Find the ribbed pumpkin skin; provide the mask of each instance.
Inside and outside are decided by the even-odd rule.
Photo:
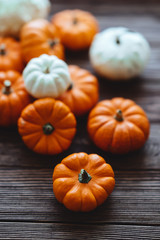
[[[52,21],[53,25],[57,28],[59,34],[62,42],[64,46],[72,50],[79,50],[87,48],[90,46],[94,36],[99,30],[98,24],[96,20],[93,15],[88,12],[80,10],[65,10],[58,13],[53,16]]]
[[[79,68],[78,66],[70,65],[69,68],[70,75],[73,87],[62,94],[59,98],[59,100],[63,101],[71,110],[76,116],[80,116],[86,113],[97,103],[99,96],[99,92],[98,81],[96,77],[91,74],[91,73],[84,69]]]
[[[24,86],[24,82],[22,77],[19,72],[13,71],[7,71],[5,72],[0,72],[0,126],[8,126],[17,124],[17,121],[20,115],[22,110],[30,103],[31,99]],[[8,94],[3,93],[4,87],[4,81],[8,79],[11,83],[11,92],[12,93]]]
[[[23,63],[21,50],[20,43],[15,40],[12,38],[4,38],[0,37],[0,49],[4,47],[5,54],[2,54],[1,51],[3,50],[0,50],[0,71],[4,71],[13,70],[21,72],[23,69],[24,65]]]
[[[92,154],[88,155],[89,154],[83,153],[74,153],[63,159],[61,163],[56,166],[53,173],[53,190],[57,200],[65,205],[65,207],[73,211],[80,211],[87,212],[92,210],[104,202],[114,189],[115,184],[114,173],[111,166],[105,162],[103,158],[96,154]],[[86,170],[89,175],[91,176],[91,180],[87,183],[81,183],[79,180],[79,175],[82,169]]]
[[[94,107],[90,113],[88,120],[88,131],[91,138],[96,145],[103,150],[118,154],[124,154],[138,149],[142,147],[148,138],[150,129],[150,125],[146,115],[142,108],[134,103],[132,100],[121,98],[114,98],[111,100],[105,100],[100,102]],[[121,110],[124,119],[121,121],[115,120],[116,110]]]
[[[18,126],[19,132],[23,140],[27,147],[36,152],[42,154],[56,154],[60,153],[65,150],[69,147],[76,132],[76,120],[73,114],[67,106],[63,103],[50,98],[41,99],[37,100],[32,104],[28,105],[23,111],[18,121]],[[43,131],[44,126],[48,123],[52,125],[53,129],[52,133],[47,134]]]
[[[66,91],[69,86],[71,82],[69,73],[68,66],[66,63],[55,56],[51,56],[46,54],[42,54],[41,56],[33,59],[28,63],[23,72],[23,76],[25,84],[25,86],[27,90],[33,97],[38,98],[52,97],[55,98],[59,97],[64,91]]]
[[[20,37],[23,57],[26,62],[30,61],[33,58],[38,57],[43,54],[54,55],[61,59],[64,59],[64,48],[62,44],[60,42],[59,37],[56,30],[54,26],[46,20],[44,19],[39,19],[30,22],[24,25],[21,31]],[[58,42],[53,46],[50,44],[52,40]]]

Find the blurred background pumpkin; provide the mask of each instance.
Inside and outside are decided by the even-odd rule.
[[[20,30],[24,23],[28,22],[34,19],[47,17],[50,8],[50,4],[49,0],[0,0],[0,22],[4,24],[0,24],[0,35],[3,36],[10,36],[19,37]]]

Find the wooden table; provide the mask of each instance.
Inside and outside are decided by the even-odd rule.
[[[160,124],[160,15],[160,1],[140,1],[136,0],[132,1],[119,0],[115,1],[107,0],[81,0],[77,1],[53,0],[52,13],[68,8],[79,8],[91,11],[97,18],[99,22],[101,30],[107,27],[116,26],[124,26],[140,32],[149,40],[152,49],[150,62],[142,75],[133,81],[117,83],[107,81],[103,79],[99,78],[100,86],[100,99],[110,98],[120,96],[133,99],[146,111],[151,123],[151,131],[149,139],[143,148],[136,152],[123,156],[115,156],[99,150],[90,141],[86,131],[87,116],[78,119],[78,129],[77,134],[70,149],[64,153],[57,156],[40,156],[30,151],[26,148],[17,132],[17,128],[0,129],[0,239],[44,239],[131,239],[160,239]],[[59,204],[55,198],[52,191],[52,174],[54,166],[69,154],[81,151],[92,153],[97,153],[103,156],[112,166],[115,171],[116,183],[115,190],[105,203],[94,211],[90,213],[72,213]],[[67,63],[71,64],[76,64],[93,72],[89,61],[87,52],[79,53],[67,53]]]

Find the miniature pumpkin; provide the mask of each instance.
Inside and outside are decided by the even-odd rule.
[[[65,104],[60,101],[57,101],[51,98],[47,98],[43,99],[36,100],[33,104],[28,105],[23,111],[18,121],[18,126],[19,132],[24,142],[28,148],[38,153],[43,154],[56,154],[60,153],[65,150],[69,147],[76,132],[76,120],[73,114],[70,110]]]
[[[149,45],[147,41],[141,34],[122,27],[118,27],[116,28],[110,28],[96,35],[90,49],[90,59],[94,69],[98,73],[104,77],[114,80],[126,80],[130,78],[134,77],[138,75],[142,72],[148,61],[150,53],[150,49]]]
[[[25,84],[27,90],[32,96],[36,98],[51,97],[57,97],[63,93],[69,86],[71,82],[68,67],[66,63],[55,56],[51,56],[44,54],[40,56],[40,57],[32,59],[28,64],[24,70],[23,73]]]
[[[61,163],[56,166],[53,173],[53,189],[55,196],[59,202],[63,203],[68,209],[75,211],[82,211],[84,212],[91,211],[104,202],[114,189],[115,184],[114,173],[111,166],[105,162],[103,158],[96,154],[91,154],[89,155],[85,153],[81,152],[82,153],[74,153],[63,159]]]
[[[98,31],[99,29],[98,24],[96,20],[93,15],[88,12],[80,10],[65,10],[58,13],[53,16],[52,21],[53,24],[57,29],[60,35],[63,45],[72,50],[79,50],[84,49],[89,47],[92,41],[94,36]]]
[[[21,52],[21,48],[19,43],[15,40],[11,38],[1,38],[0,36],[0,71],[14,70],[19,71],[21,72],[23,69],[23,64]]]
[[[49,0],[40,0],[42,1],[36,0],[0,0],[0,23],[1,21],[0,28],[0,35],[3,36],[11,36],[18,37],[19,35],[20,30],[24,23],[28,22],[34,19],[41,18],[45,18],[49,12],[50,4]]]
[[[16,124],[21,112],[30,102],[30,97],[26,90],[25,91],[24,82],[22,76],[18,72],[9,70],[11,71],[1,72],[0,73],[0,126],[8,126]]]
[[[24,25],[22,29],[20,34],[22,50],[23,57],[26,62],[30,61],[33,58],[38,57],[43,54],[54,55],[61,59],[64,59],[64,48],[62,44],[60,42],[59,37],[54,26],[46,20],[42,19],[38,19],[30,22]]]
[[[67,91],[62,94],[59,98],[59,100],[63,101],[71,110],[74,114],[78,116],[86,113],[97,103],[99,95],[98,90],[98,82],[96,77],[86,70],[82,69],[77,66],[71,65],[70,67],[69,65],[69,70],[72,83],[70,85]]]
[[[150,127],[149,122],[145,113],[140,106],[136,105],[132,100],[121,98],[114,98],[111,100],[105,100],[100,102],[94,107],[90,113],[88,121],[88,131],[91,138],[98,147],[106,151],[118,154],[122,154],[139,149],[143,146],[149,135],[149,131]]]

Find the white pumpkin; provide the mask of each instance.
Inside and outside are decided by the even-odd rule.
[[[116,27],[107,29],[100,33],[96,35],[92,43],[89,53],[91,63],[96,72],[104,77],[114,80],[125,80],[129,79],[138,75],[142,72],[148,61],[150,53],[150,47],[146,39],[139,33],[135,32],[123,27]]]
[[[0,35],[3,36],[19,36],[19,33],[21,28],[25,23],[34,19],[40,18],[44,18],[46,17],[48,13],[50,8],[50,4],[49,0],[0,0],[0,23],[1,21],[0,28]]]
[[[64,92],[65,92],[70,85],[71,81],[69,72],[68,67],[66,63],[55,56],[51,56],[46,54],[44,54],[40,56],[41,57],[31,59],[29,63],[27,65],[23,72],[23,76],[26,89],[33,97],[38,98],[51,97],[55,98],[59,96]]]

